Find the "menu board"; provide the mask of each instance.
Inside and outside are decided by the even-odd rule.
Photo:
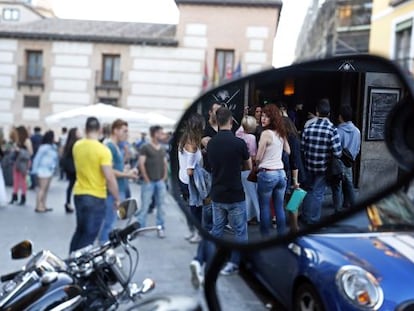
[[[398,102],[400,98],[400,89],[396,88],[380,88],[371,87],[369,90],[369,108],[367,132],[367,140],[384,140],[385,125],[387,117],[390,111]]]

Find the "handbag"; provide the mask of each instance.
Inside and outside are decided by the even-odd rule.
[[[350,152],[347,148],[343,148],[342,153],[341,159],[343,163],[346,167],[352,167],[353,163],[355,162],[353,158],[351,153]]]
[[[258,170],[256,166],[253,166],[253,167],[250,172],[247,178],[248,181],[251,182],[257,183],[258,179]]]

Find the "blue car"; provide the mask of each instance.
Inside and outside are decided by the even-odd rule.
[[[366,212],[361,213],[352,218],[324,229],[318,233],[299,238],[286,246],[269,249],[249,256],[246,266],[254,275],[272,294],[280,302],[289,310],[394,310],[403,311],[414,310],[414,227],[414,206],[404,193],[397,193],[368,208]]]

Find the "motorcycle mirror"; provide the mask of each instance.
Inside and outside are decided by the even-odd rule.
[[[11,248],[11,255],[12,259],[24,259],[30,257],[32,254],[32,244],[30,241],[26,240],[19,243]]]
[[[138,204],[136,199],[131,199],[128,199],[122,202],[121,203],[118,209],[117,214],[119,219],[122,220],[128,219],[135,215],[138,211]]]
[[[210,234],[212,221],[210,201],[215,201],[214,193],[200,198],[205,192],[188,174],[182,155],[188,140],[204,138],[197,142],[202,153],[202,164],[209,175],[213,174],[213,188],[216,181],[209,162],[224,155],[216,147],[214,155],[208,148],[210,141],[205,137],[215,136],[217,129],[215,113],[222,106],[227,107],[233,115],[233,134],[248,143],[249,153],[253,156],[264,131],[268,125],[262,116],[283,122],[286,136],[282,137],[277,131],[275,137],[289,142],[291,155],[284,154],[284,172],[269,171],[281,167],[261,167],[256,184],[246,180],[251,171],[246,169],[230,189],[227,197],[236,197],[229,192],[240,192],[242,197],[246,196],[245,214],[242,219],[248,223],[248,245],[293,233],[297,236],[311,228],[321,226],[331,219],[342,220],[348,219],[355,209],[364,210],[375,200],[383,198],[404,179],[406,171],[414,168],[413,124],[414,106],[413,102],[414,86],[408,74],[394,63],[383,58],[369,55],[349,55],[302,63],[279,69],[271,69],[228,82],[208,91],[197,99],[187,110],[178,124],[171,144],[172,193],[189,219],[203,235],[218,242],[223,241],[227,243],[235,241],[235,223],[228,223],[228,230],[219,238]],[[322,122],[330,122],[335,129],[321,138],[329,150],[332,150],[331,139],[334,143],[349,146],[336,162],[320,158],[321,148],[319,142],[312,141],[309,130]],[[191,213],[189,205],[199,204],[205,218],[202,225],[200,213]],[[192,197],[185,183],[190,183],[198,192],[199,196]],[[283,115],[281,119],[265,114],[276,111]],[[331,163],[331,175],[327,176],[327,162]],[[331,111],[317,111],[321,109],[328,105]],[[271,104],[278,106],[278,110],[267,108]],[[218,229],[220,236],[223,232],[222,226]],[[227,186],[225,179],[231,176],[225,176],[223,187]],[[359,130],[353,131],[352,123]],[[216,200],[220,200],[223,196],[217,195]],[[340,168],[336,172],[334,163]],[[298,178],[297,185],[292,178]],[[287,179],[276,177],[284,175]],[[298,176],[294,175],[297,168]]]

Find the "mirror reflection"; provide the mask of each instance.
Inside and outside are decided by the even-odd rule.
[[[344,58],[301,65],[278,70],[272,70],[225,85],[207,93],[191,106],[177,128],[177,156],[179,160],[175,178],[179,180],[182,207],[188,208],[194,217],[213,235],[245,242],[296,231],[319,222],[325,217],[348,209],[364,197],[379,193],[388,186],[396,183],[403,173],[388,151],[384,140],[386,119],[391,109],[403,99],[410,103],[413,101],[393,68],[376,59],[348,59]],[[190,224],[190,240],[198,242],[200,237]]]

